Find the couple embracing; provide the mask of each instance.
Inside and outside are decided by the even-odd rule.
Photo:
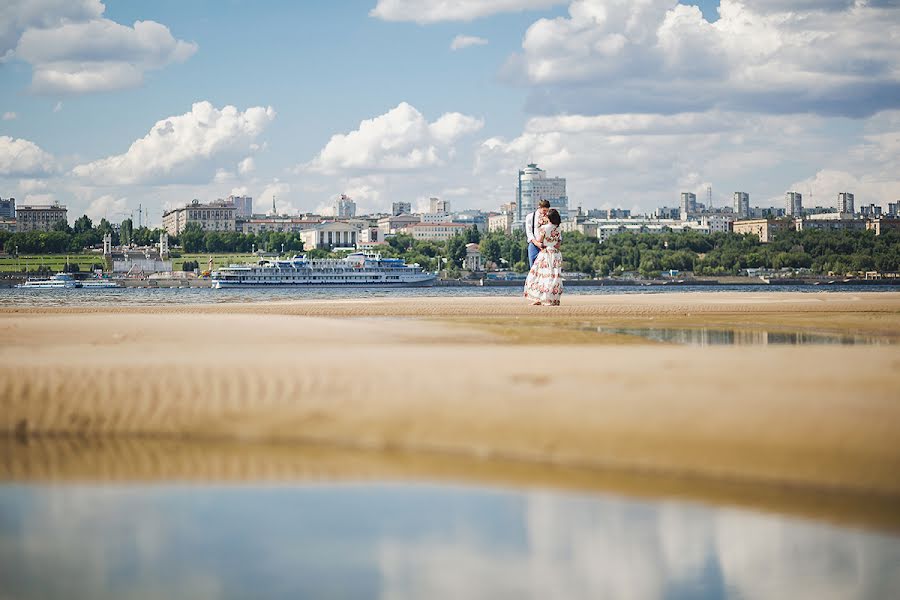
[[[524,295],[535,305],[543,305],[558,306],[563,289],[561,274],[562,270],[562,256],[560,251],[561,235],[560,228],[561,218],[558,210],[550,208],[550,201],[540,200],[537,210],[528,214],[525,219],[526,236],[528,240],[528,255],[531,268],[525,282]]]

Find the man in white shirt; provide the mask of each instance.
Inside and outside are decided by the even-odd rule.
[[[546,217],[550,207],[550,202],[543,199],[539,201],[537,210],[527,214],[525,218],[525,231],[528,242],[528,250],[529,268],[532,266],[538,255],[541,248],[538,244],[537,239],[538,222],[539,220],[538,215]]]

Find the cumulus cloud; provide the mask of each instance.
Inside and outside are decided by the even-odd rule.
[[[104,6],[99,2],[17,2],[3,20],[1,40],[7,47],[6,56],[16,56],[33,66],[32,92],[48,94],[77,94],[135,87],[141,84],[146,71],[164,67],[172,63],[184,61],[197,51],[197,44],[175,39],[165,25],[152,21],[137,21],[130,27],[102,17]],[[35,12],[36,4],[45,12],[39,18]],[[16,39],[14,50],[9,49],[12,39]]]
[[[255,161],[253,157],[246,157],[238,163],[238,173],[241,175],[246,175],[252,173],[255,169]]]
[[[93,221],[98,222],[102,217],[112,222],[117,222],[124,218],[128,215],[128,205],[127,198],[123,197],[117,198],[114,195],[103,195],[91,200],[85,212]]]
[[[276,116],[272,107],[252,107],[242,112],[230,104],[219,110],[207,101],[194,103],[190,112],[158,121],[143,138],[135,141],[125,153],[76,166],[72,171],[75,175],[98,184],[174,183],[195,181],[213,176],[216,170],[215,159],[225,160],[239,153],[246,153],[253,139],[257,137]]]
[[[900,7],[897,2],[810,2],[721,0],[717,22],[707,22],[697,7],[679,4],[674,0],[573,0],[567,17],[537,20],[524,35],[521,54],[513,56],[504,69],[510,81],[524,82],[533,89],[528,108],[541,113],[603,114],[625,112],[677,113],[702,111],[712,108],[771,113],[814,112],[827,115],[866,116],[900,104]]]
[[[457,35],[452,41],[450,46],[451,50],[458,50],[473,46],[484,45],[489,44],[487,39],[475,36],[461,35]]]
[[[563,4],[565,0],[492,0],[488,2],[480,0],[378,0],[377,5],[370,12],[370,16],[387,21],[407,21],[425,24],[446,21],[468,21],[496,14],[537,9],[545,9],[559,4]]]
[[[6,121],[15,120],[17,117],[17,113],[10,111],[6,111],[2,116],[2,120]]]
[[[35,178],[48,176],[56,171],[56,162],[52,155],[44,151],[37,145],[29,140],[14,138],[7,136],[0,136],[0,177],[16,177]]]
[[[335,173],[342,170],[406,170],[439,165],[443,163],[441,153],[461,137],[483,128],[483,120],[458,113],[446,113],[430,124],[416,108],[403,101],[396,107],[380,116],[362,121],[358,129],[348,133],[334,135],[314,159],[300,168],[325,173]]]

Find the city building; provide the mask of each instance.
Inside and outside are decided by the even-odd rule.
[[[319,224],[299,232],[304,244],[304,250],[320,249],[331,250],[335,248],[355,248],[358,242],[359,232],[358,228],[354,225],[342,222],[333,221]]]
[[[507,203],[501,204],[500,209],[501,214],[511,214],[515,218],[516,210],[516,203],[515,201]]]
[[[511,232],[514,215],[511,211],[506,213],[504,213],[488,216],[488,232],[499,231],[509,235]]]
[[[758,236],[760,242],[765,243],[771,242],[779,232],[790,230],[793,226],[793,221],[786,219],[775,219],[767,218],[765,219],[755,219],[734,221],[731,226],[734,233],[739,234],[750,234]]]
[[[838,194],[837,208],[839,213],[854,214],[854,193],[842,192]]]
[[[784,208],[770,207],[751,207],[750,210],[749,219],[774,218],[786,217],[786,211]]]
[[[880,235],[884,232],[889,230],[900,231],[900,218],[888,218],[884,216],[866,220],[866,229],[874,231],[876,235]]]
[[[245,234],[257,234],[271,232],[287,233],[286,232],[298,233],[304,230],[309,229],[321,223],[319,219],[308,219],[301,217],[275,216],[264,216],[262,217],[251,217],[245,220],[238,221],[237,227],[239,231]]]
[[[731,225],[735,220],[733,213],[717,213],[709,213],[701,215],[700,220],[701,225],[709,229],[709,233],[722,232],[727,232],[731,231]]]
[[[482,257],[479,245],[474,243],[470,243],[466,245],[466,255],[464,261],[464,269],[474,272],[481,271],[483,270]]]
[[[235,208],[235,218],[237,219],[248,218],[252,216],[253,212],[253,206],[252,197],[248,196],[229,195],[225,200],[231,203]]]
[[[843,212],[828,212],[830,213],[809,214],[794,219],[794,226],[797,231],[808,230],[866,230],[866,220],[862,218],[854,218],[851,213]]]
[[[416,215],[407,214],[395,215],[397,216],[384,217],[378,220],[377,225],[383,236],[384,235],[396,234],[404,230],[409,226],[421,222],[421,217]]]
[[[681,220],[686,221],[697,212],[697,207],[696,196],[694,193],[686,192],[682,192],[680,202],[680,214]]]
[[[405,229],[405,233],[407,233],[417,240],[434,241],[445,241],[457,234],[463,232],[471,226],[459,223],[420,223],[422,222],[409,225]]]
[[[558,177],[552,178],[547,177],[545,171],[537,167],[536,163],[529,163],[524,170],[518,170],[518,180],[516,192],[516,222],[523,223],[526,215],[534,211],[540,200],[546,200],[550,202],[551,207],[558,210],[563,221],[568,218],[568,198],[566,192],[566,179]]]
[[[56,223],[60,221],[67,222],[67,207],[56,202],[48,205],[19,206],[15,208],[16,228],[16,232],[41,231],[51,231]]]
[[[163,213],[163,227],[169,235],[178,236],[183,232],[189,223],[197,223],[203,231],[236,231],[235,206],[228,200],[218,200],[204,204],[195,199],[190,204]]]
[[[341,194],[339,198],[335,201],[334,208],[334,214],[336,218],[354,218],[356,215],[356,203],[349,197],[343,194]]]
[[[5,231],[13,233],[16,232],[16,222],[15,218],[0,217],[0,231]]]
[[[860,206],[859,212],[862,216],[870,218],[876,218],[882,216],[882,209],[880,205],[870,204],[868,205]]]
[[[683,221],[679,219],[667,220],[654,220],[643,218],[634,218],[630,219],[617,219],[597,220],[585,225],[584,235],[591,235],[591,227],[596,227],[595,235],[601,244],[614,235],[627,232],[636,234],[643,233],[661,233],[673,231],[692,231],[703,234],[709,234],[709,227],[698,221]]]
[[[740,219],[746,219],[750,217],[749,193],[743,192],[734,192],[733,202],[733,213]]]
[[[681,212],[679,207],[670,207],[662,206],[664,207],[659,207],[652,212],[650,216],[655,219],[680,219]],[[588,217],[594,217],[596,216],[592,213],[599,212],[605,213],[607,211],[597,211],[592,210],[588,211]],[[607,214],[602,216],[598,218],[607,218]]]
[[[896,202],[888,203],[888,207],[887,216],[900,216],[900,201]]]
[[[391,214],[395,216],[403,214],[412,214],[412,206],[410,202],[393,202],[392,205]]]
[[[803,211],[802,208],[802,193],[790,191],[786,193],[785,200],[785,214],[788,216],[797,217],[802,216]]]
[[[435,197],[429,198],[429,214],[447,215],[451,212],[449,200],[442,200]]]
[[[4,199],[0,198],[0,219],[15,219],[16,217],[15,198]]]

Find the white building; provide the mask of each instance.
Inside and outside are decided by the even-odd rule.
[[[706,227],[709,233],[722,232],[727,232],[731,230],[731,224],[736,220],[734,215],[726,213],[709,213],[701,216],[700,221],[701,225]]]
[[[240,231],[245,234],[257,234],[271,232],[275,232],[284,233],[288,232],[297,233],[315,226],[322,222],[315,219],[312,220],[299,217],[277,216],[270,216],[268,217],[252,217],[244,221],[240,221]]]
[[[514,215],[512,212],[502,213],[503,214],[491,215],[488,218],[488,232],[499,231],[509,235],[511,231]]]
[[[845,213],[852,214],[855,212],[854,207],[854,194],[847,192],[840,192],[838,196],[837,208],[839,213]]]
[[[750,202],[749,194],[745,192],[734,192],[734,201],[733,210],[735,215],[739,218],[748,218],[750,214],[750,209],[749,200]]]
[[[681,192],[680,209],[680,215],[682,220],[688,220],[690,216],[695,214],[697,211],[696,195],[694,193],[686,192]]]
[[[584,225],[597,225],[596,236],[602,244],[613,235],[626,232],[637,233],[661,233],[669,231],[692,231],[703,234],[710,233],[709,226],[699,221],[685,221],[674,219],[661,219],[657,220],[645,219],[608,219],[604,220],[592,220]]]
[[[540,200],[549,200],[551,207],[559,211],[562,220],[568,219],[568,199],[566,191],[566,179],[558,177],[548,178],[545,172],[534,163],[529,163],[524,170],[519,170],[516,194],[516,222],[523,223],[526,215],[535,210]]]
[[[429,213],[432,214],[448,215],[451,211],[450,204],[450,200],[442,200],[435,197],[429,198]]]
[[[355,248],[358,242],[359,231],[356,226],[341,222],[325,222],[300,232],[300,236],[304,244],[304,250],[320,249],[331,250],[335,248]]]
[[[421,222],[420,216],[407,214],[403,214],[389,217],[384,217],[378,220],[377,225],[383,236],[384,235],[396,234],[404,230],[409,226]]]
[[[785,200],[785,215],[797,217],[802,216],[802,193],[790,191],[786,193]]]
[[[176,236],[180,235],[189,223],[197,223],[203,231],[236,231],[235,217],[236,207],[226,200],[219,200],[202,205],[196,198],[191,203],[183,207],[174,209],[163,213],[163,226],[169,235]]]
[[[406,227],[405,232],[409,234],[416,240],[435,241],[445,241],[457,234],[471,227],[465,224],[453,223],[416,223]]]
[[[335,201],[334,208],[334,214],[336,218],[352,218],[356,216],[356,203],[349,197],[343,194],[341,194],[339,198]]]
[[[475,272],[483,270],[482,257],[479,245],[474,243],[470,243],[466,245],[466,256],[464,260],[464,268],[469,271]]]

